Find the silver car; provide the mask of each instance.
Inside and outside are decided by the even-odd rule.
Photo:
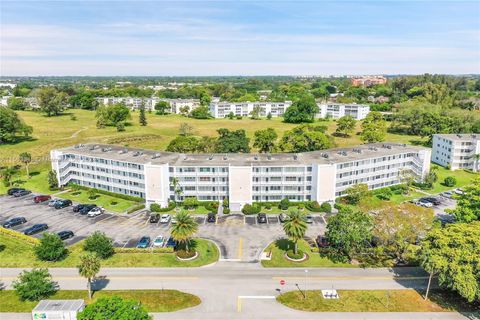
[[[162,214],[160,219],[160,223],[165,224],[169,223],[171,219],[171,215],[167,214]]]

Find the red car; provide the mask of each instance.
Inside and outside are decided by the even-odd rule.
[[[33,199],[35,203],[38,203],[50,200],[51,198],[51,196],[49,195],[37,195],[39,196],[35,196]]]

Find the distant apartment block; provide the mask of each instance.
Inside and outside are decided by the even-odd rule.
[[[334,149],[293,154],[183,154],[128,148],[111,145],[79,145],[51,151],[52,168],[57,174],[59,185],[63,186],[71,183],[144,198],[147,204],[157,203],[166,207],[169,201],[175,199],[181,201],[187,197],[196,197],[202,201],[220,201],[225,198],[229,198],[230,208],[235,211],[240,210],[244,205],[259,201],[279,201],[285,197],[293,201],[334,201],[336,197],[344,195],[346,189],[354,185],[364,183],[371,189],[383,188],[401,183],[403,172],[413,175],[419,182],[429,172],[431,149],[394,143],[377,143],[350,148]]]
[[[353,116],[352,117],[357,120],[362,120],[367,116],[370,111],[370,107],[367,105],[352,104],[330,103],[321,103],[323,104],[318,104],[319,108],[319,113],[315,116],[318,118],[325,118],[330,117],[334,119],[337,119],[347,115]]]
[[[352,85],[355,86],[364,86],[366,87],[375,85],[384,84],[388,81],[387,80],[386,78],[382,76],[363,76],[359,77],[355,77],[351,79]]]
[[[200,106],[200,101],[197,99],[172,99],[152,97],[150,98],[119,97],[99,97],[95,99],[99,103],[105,105],[109,105],[119,103],[123,103],[132,110],[139,109],[143,104],[146,110],[150,110],[154,111],[156,103],[160,101],[164,101],[168,102],[171,108],[170,113],[174,113],[178,114],[181,113],[181,109],[186,107],[190,111]]]
[[[286,110],[292,103],[291,101],[277,102],[258,101],[256,102],[212,102],[209,107],[211,115],[215,118],[223,118],[227,117],[231,112],[236,116],[248,117],[255,108],[260,108],[259,116],[266,117],[270,113],[273,117],[277,117],[282,116]]]
[[[452,170],[463,169],[468,169],[476,171],[480,171],[480,135],[472,134],[434,134],[432,142],[432,162],[436,163],[444,167],[448,167]]]

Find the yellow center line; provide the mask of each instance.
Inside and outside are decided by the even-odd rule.
[[[428,279],[428,276],[334,276],[330,277],[328,276],[322,277],[318,277],[312,276],[314,277],[308,277],[308,280],[392,280],[396,279],[409,280],[413,280]],[[292,280],[305,279],[305,277],[272,277],[273,280],[282,280],[280,279],[288,280]]]
[[[239,240],[238,255],[238,259],[240,259],[241,261],[242,257],[242,254],[243,238],[240,238]]]
[[[196,277],[163,277],[157,276],[159,277],[151,276],[135,276],[131,275],[133,276],[111,276],[113,277],[106,276],[106,279],[112,280],[115,279],[119,279],[126,280],[130,279],[134,280],[141,279],[164,280],[197,280],[200,278]],[[85,278],[78,276],[74,276],[70,277],[53,277],[55,281],[56,280],[72,280],[85,279]],[[0,279],[4,280],[17,279],[17,277],[0,277]],[[103,276],[98,276],[101,277]]]
[[[237,297],[237,312],[240,313],[241,311],[242,305],[241,301],[242,301],[241,297]]]

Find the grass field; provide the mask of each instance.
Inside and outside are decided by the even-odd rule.
[[[199,257],[191,261],[179,261],[176,257],[174,253],[149,253],[147,249],[145,253],[116,253],[111,257],[102,261],[102,267],[197,267],[213,263],[217,261],[219,257],[219,253],[217,248],[212,242],[201,239],[195,239],[196,245],[196,249],[199,253]],[[21,240],[6,235],[0,234],[0,244],[4,246],[0,248],[0,267],[6,268],[23,267],[76,267],[79,263],[81,254],[83,253],[82,242],[76,244],[67,248],[69,252],[66,258],[57,262],[47,262],[38,260],[33,251],[33,245]]]
[[[454,310],[468,312],[477,310],[477,306],[469,304],[453,295],[443,291],[433,291],[429,300],[425,301],[420,293],[414,290],[409,289],[407,290],[337,290],[341,299],[324,299],[322,295],[321,291],[307,291],[307,299],[305,299],[300,291],[291,291],[284,293],[277,297],[277,301],[291,308],[299,310],[315,312],[445,312]]]
[[[452,171],[442,167],[436,166],[438,168],[436,172],[438,177],[438,181],[433,184],[433,189],[429,190],[424,190],[427,192],[432,194],[436,194],[441,192],[455,188],[462,187],[472,183],[475,177],[480,177],[479,173],[468,172],[464,170],[458,170]],[[449,176],[453,176],[457,181],[457,184],[453,187],[448,187],[443,185],[444,179]]]
[[[261,262],[263,267],[296,267],[300,268],[307,267],[357,267],[359,266],[348,263],[341,263],[332,261],[326,257],[322,257],[318,252],[312,252],[307,242],[303,240],[299,241],[298,248],[309,255],[309,259],[303,262],[295,262],[288,260],[284,257],[286,251],[293,248],[293,242],[285,239],[281,239],[270,244],[265,250],[267,252],[272,251],[272,260],[262,260]]]
[[[98,299],[103,297],[118,296],[124,299],[139,301],[145,308],[149,312],[171,312],[199,305],[201,302],[200,298],[194,295],[175,290],[130,290],[126,291],[120,290],[104,290],[95,292],[91,300],[89,300],[87,291],[81,290],[61,290],[49,298],[58,300],[69,299],[84,299],[87,304],[93,303]],[[25,301],[21,301],[13,290],[2,290],[0,293],[0,312],[30,312],[39,302]]]
[[[72,191],[60,194],[57,196],[60,198],[70,199],[71,200],[80,203],[90,203],[95,204],[104,208],[109,211],[122,213],[131,207],[139,204],[139,202],[128,200],[123,199],[115,197],[108,195],[98,193],[93,200],[89,199],[88,192],[85,190],[80,190],[78,191]]]

